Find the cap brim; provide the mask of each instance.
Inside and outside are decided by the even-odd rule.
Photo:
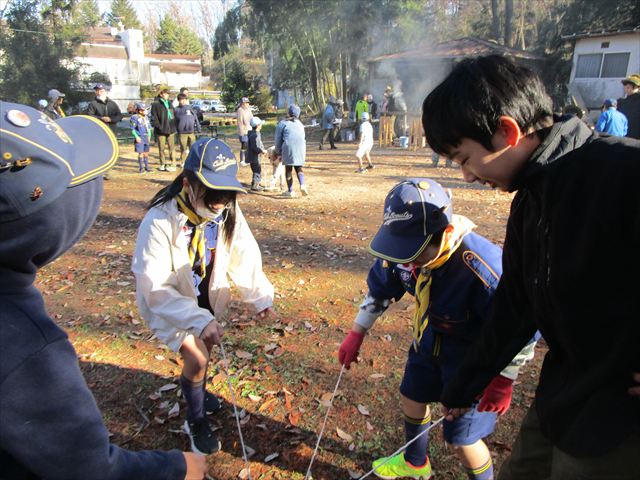
[[[69,161],[72,167],[74,174],[69,186],[76,186],[91,180],[103,174],[115,165],[118,155],[118,144],[116,138],[111,129],[98,119],[83,115],[75,115],[56,120],[73,143],[74,156]]]
[[[240,182],[235,178],[226,176],[218,175],[211,173],[206,176],[201,172],[194,172],[200,181],[208,188],[218,190],[236,191],[242,193],[246,193],[246,191]]]
[[[403,235],[403,236],[391,234],[387,228],[383,226],[378,231],[370,243],[368,249],[371,254],[382,259],[401,264],[411,262],[420,255],[433,236],[431,235],[426,237],[422,236],[416,237]]]

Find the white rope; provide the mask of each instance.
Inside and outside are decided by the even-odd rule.
[[[423,435],[429,432],[433,428],[444,420],[446,418],[443,416],[435,421],[426,429],[418,435],[402,446],[397,450],[389,456],[382,462],[373,469],[368,472],[359,478],[358,480],[362,480],[372,474],[376,470],[389,461],[398,454],[406,449],[410,444],[414,442]]]
[[[250,469],[244,441],[242,433],[241,428],[238,411],[236,404],[236,399],[234,389],[231,382],[231,377],[229,373],[228,368],[227,359],[224,347],[221,340],[220,346],[225,372],[227,376],[227,381],[230,392],[233,408],[242,449],[243,456],[247,473],[247,479],[251,480]]]
[[[335,397],[337,391],[343,374],[345,369],[345,365],[343,364],[341,369],[328,407],[324,419],[316,444],[314,451],[311,458],[309,466],[305,475],[304,480],[308,480],[310,478],[310,474],[313,462],[317,453],[319,445],[325,429],[328,417],[330,410],[333,405],[333,401]]]

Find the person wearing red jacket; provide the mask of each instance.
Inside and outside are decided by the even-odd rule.
[[[428,433],[424,433],[432,423],[428,404],[439,400],[444,387],[455,372],[489,316],[493,295],[501,275],[502,249],[471,230],[476,226],[466,217],[452,214],[450,193],[433,180],[424,178],[412,178],[399,183],[389,193],[385,201],[383,223],[368,249],[376,258],[367,278],[369,290],[352,326],[339,351],[339,362],[348,368],[355,361],[366,333],[393,300],[399,300],[406,292],[416,297],[413,337],[400,389],[406,440],[412,442],[403,453],[374,461],[373,466],[378,477],[388,479],[402,478],[427,479],[433,475],[428,455]],[[493,432],[497,416],[506,412],[510,404],[514,380],[521,365],[533,355],[535,336],[501,373],[494,378],[470,412],[456,420],[444,423],[444,439],[454,450],[470,479],[481,480],[493,479],[493,466],[490,452],[482,439]]]

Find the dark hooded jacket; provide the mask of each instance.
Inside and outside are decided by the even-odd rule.
[[[33,284],[37,270],[62,254],[80,239],[93,222],[99,209],[103,179],[97,179],[69,189],[53,202],[27,217],[0,225],[0,479],[36,479],[41,478],[65,480],[168,479],[182,480],[186,472],[184,457],[180,451],[163,452],[155,451],[132,452],[111,444],[99,410],[79,368],[77,355],[66,334],[47,314],[42,296]]]
[[[117,103],[108,98],[104,101],[97,98],[94,98],[89,104],[87,111],[87,115],[100,119],[103,117],[110,117],[110,121],[108,125],[113,127],[123,119],[123,115]]]
[[[530,339],[538,328],[550,348],[544,360],[536,395],[535,405],[542,431],[556,447],[577,458],[605,454],[634,433],[640,433],[640,401],[628,394],[633,372],[640,372],[640,324],[638,310],[640,256],[637,251],[640,241],[640,142],[625,138],[602,136],[593,132],[578,118],[553,124],[512,187],[517,191],[511,206],[503,254],[503,276],[494,297],[494,313],[476,344],[468,353],[462,366],[443,393],[442,403],[449,407],[468,407],[488,383]]]

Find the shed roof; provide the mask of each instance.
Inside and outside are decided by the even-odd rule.
[[[127,60],[128,56],[124,46],[107,46],[103,45],[81,44],[80,48],[77,51],[77,56],[83,58],[106,58]]]
[[[415,48],[399,52],[379,56],[368,60],[368,62],[372,63],[389,60],[411,60],[416,61],[439,58],[445,59],[494,54],[500,54],[522,59],[533,60],[542,60],[542,57],[533,53],[518,49],[508,47],[489,41],[473,37],[466,37],[458,39],[434,44],[428,41],[425,41]]]
[[[623,29],[613,30],[588,31],[584,32],[580,32],[568,35],[563,35],[561,38],[564,40],[570,40],[583,38],[615,36],[620,35],[632,33],[640,33],[640,26],[635,26],[637,27]]]
[[[200,65],[185,64],[165,62],[160,63],[160,68],[161,72],[180,73],[196,73],[201,71]]]

